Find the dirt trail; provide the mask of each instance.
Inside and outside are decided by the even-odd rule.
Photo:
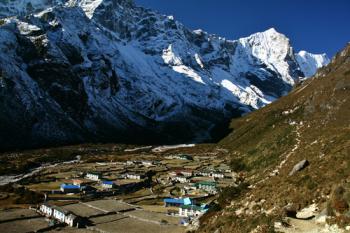
[[[288,218],[291,227],[284,227],[276,226],[275,224],[275,227],[278,232],[289,233],[345,233],[350,232],[339,228],[335,225],[330,226],[316,223],[314,219],[308,220],[301,220],[290,218]]]

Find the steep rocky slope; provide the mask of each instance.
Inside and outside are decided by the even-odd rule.
[[[326,56],[295,54],[287,37],[272,29],[233,41],[209,34],[200,30],[190,31],[172,17],[161,15],[150,10],[135,6],[132,1],[120,0],[25,0],[17,1],[8,0],[0,2],[0,16],[7,17],[0,20],[0,148],[69,143],[85,141],[169,142],[212,140],[229,119],[262,107],[286,94],[303,78],[312,74],[319,67],[329,62]]]
[[[269,232],[273,230],[274,221],[281,221],[281,217],[299,210],[313,203],[318,206],[319,211],[325,209],[328,214],[332,216],[328,221],[338,222],[338,224],[349,225],[349,195],[343,199],[338,197],[344,193],[342,187],[349,192],[350,188],[350,86],[350,43],[344,50],[336,55],[329,65],[323,68],[312,78],[304,82],[286,96],[268,106],[239,119],[233,120],[231,127],[232,132],[219,143],[220,147],[230,151],[228,156],[233,162],[233,167],[244,174],[245,180],[251,187],[242,191],[242,195],[235,199],[226,195],[229,201],[228,205],[220,211],[210,213],[203,220],[200,232],[249,232],[255,228],[255,232]],[[295,165],[304,160],[308,161],[300,165],[298,172]],[[333,213],[338,207],[339,213]]]

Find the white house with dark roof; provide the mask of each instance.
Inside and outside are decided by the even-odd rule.
[[[146,177],[142,174],[134,173],[127,173],[126,175],[125,173],[125,178],[127,179],[131,179],[140,180]]]
[[[51,206],[51,205],[47,203],[42,203],[44,204],[41,204],[39,209],[41,213],[43,213],[45,216],[49,217],[53,215],[53,206]]]
[[[65,223],[65,219],[66,217],[69,213],[66,211],[56,206],[54,206],[53,209],[53,217],[59,221],[63,223]]]
[[[211,173],[210,176],[214,178],[216,178],[223,179],[225,175],[223,175],[225,174],[217,171],[215,171]]]
[[[79,220],[78,216],[77,216],[73,214],[69,214],[65,216],[65,223],[70,226],[73,227],[78,225],[79,224]]]
[[[171,180],[177,182],[182,183],[186,183],[190,182],[190,179],[187,177],[181,174],[177,174],[176,176],[170,177]]]
[[[204,213],[208,211],[208,210],[207,206],[203,206],[189,205],[184,205],[179,207],[179,216],[188,217],[200,216],[204,214]]]
[[[86,179],[95,180],[93,181],[98,181],[100,180],[102,176],[101,173],[95,172],[88,172],[86,175]]]
[[[72,227],[80,225],[79,224],[79,217],[70,212],[63,209],[59,207],[45,203],[43,203],[40,207],[39,209],[41,213],[47,217],[51,217],[57,220],[62,223],[66,223],[68,225]]]

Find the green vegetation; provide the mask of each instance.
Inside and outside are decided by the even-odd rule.
[[[232,170],[232,171],[239,172],[243,171],[247,169],[247,167],[242,158],[232,158],[229,164],[229,165]]]
[[[246,183],[242,183],[237,186],[238,187],[232,186],[230,186],[225,188],[221,191],[217,201],[220,207],[223,208],[227,206],[229,204],[234,200],[238,198],[242,195],[244,194],[244,193],[247,189],[249,185]]]
[[[9,185],[0,186],[0,192],[3,192],[12,193],[15,195],[15,199],[13,201],[14,203],[12,204],[37,204],[43,202],[44,198],[43,194],[38,193],[27,189],[23,187],[15,187],[11,184],[7,184]]]

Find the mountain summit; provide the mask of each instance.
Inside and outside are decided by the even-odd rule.
[[[191,31],[170,16],[161,15],[151,10],[136,6],[132,1],[120,0],[23,0],[19,1],[1,1],[0,6],[0,51],[0,109],[0,145],[4,148],[14,146],[33,146],[90,141],[114,141],[145,142],[174,142],[210,140],[217,129],[229,119],[262,107],[288,93],[299,80],[312,75],[320,67],[328,63],[328,57],[321,55],[295,53],[287,37],[273,29],[236,40],[228,40],[199,30]]]

